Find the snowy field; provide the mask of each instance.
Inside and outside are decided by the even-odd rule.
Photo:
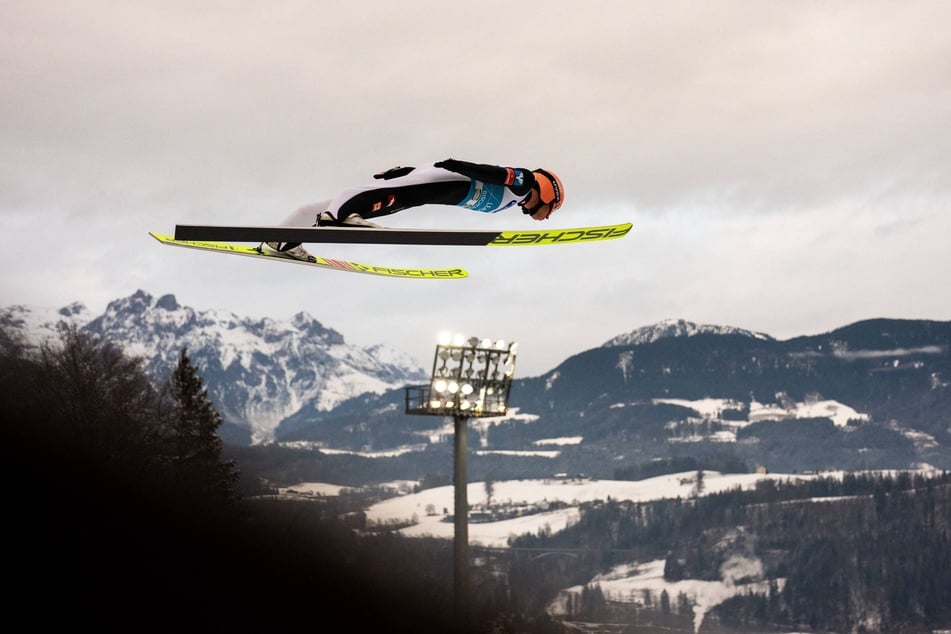
[[[749,420],[739,422],[747,424],[760,421],[799,418],[829,417],[836,426],[844,426],[851,420],[867,421],[869,416],[834,400],[816,400],[805,402],[792,402],[783,407],[777,405],[765,404],[754,401],[750,402]],[[723,411],[740,409],[742,404],[732,400],[711,398],[696,400],[670,399],[653,399],[653,403],[665,403],[695,409],[704,419],[718,420]]]
[[[567,508],[492,523],[469,523],[469,543],[492,547],[506,547],[510,537],[549,529],[554,532],[563,529],[578,517],[578,504],[597,500],[627,500],[640,502],[668,498],[690,498],[696,490],[696,471],[635,481],[622,481],[583,479],[557,479],[502,481],[492,483],[491,506],[535,506],[542,508],[548,503],[557,501],[568,504]],[[376,504],[367,510],[368,521],[382,523],[418,522],[400,532],[407,536],[429,536],[452,538],[454,529],[452,522],[442,521],[444,516],[451,513],[454,505],[454,490],[452,486],[444,486],[389,499]],[[704,471],[703,495],[737,488],[750,489],[762,479],[805,479],[810,476],[773,474],[722,474]],[[485,482],[468,483],[467,492],[468,501],[471,506],[485,505],[487,501]]]
[[[869,419],[868,414],[862,413],[849,406],[833,400],[818,400],[802,402],[789,402],[782,405],[766,404],[753,401],[749,403],[749,413],[746,420],[722,419],[722,412],[740,409],[745,405],[729,399],[710,398],[697,400],[671,399],[653,399],[654,404],[665,403],[693,409],[700,415],[698,422],[707,421],[716,422],[727,429],[716,432],[709,438],[698,435],[679,439],[672,439],[672,442],[698,442],[711,439],[716,442],[736,442],[736,431],[753,423],[774,420],[801,419],[827,417],[838,427],[846,427],[850,421],[865,422]]]
[[[547,530],[554,532],[564,529],[579,517],[580,503],[607,499],[643,502],[654,500],[691,497],[697,493],[696,472],[685,472],[636,481],[621,481],[560,478],[493,482],[489,501],[485,482],[471,482],[467,488],[468,503],[474,507],[532,507],[543,509],[553,502],[562,502],[569,507],[496,522],[468,523],[469,544],[505,548],[510,537]],[[707,611],[732,596],[751,591],[765,594],[770,580],[762,578],[762,564],[758,560],[737,556],[724,563],[720,581],[683,580],[669,583],[663,579],[664,560],[624,564],[594,578],[588,584],[599,584],[606,598],[615,601],[659,605],[661,594],[665,590],[673,602],[682,592],[694,607],[695,626],[698,630]],[[454,487],[446,486],[401,495],[375,504],[367,510],[367,521],[379,523],[415,523],[399,532],[408,537],[430,536],[453,539],[454,523],[443,520],[454,508]],[[761,480],[803,480],[816,476],[773,474],[724,474],[706,471],[704,475],[701,496],[736,488],[751,489]],[[570,598],[581,594],[582,585],[563,589],[547,610],[555,616],[564,615]],[[313,495],[334,495],[335,486],[314,483],[302,483],[289,488],[296,492],[308,492]],[[395,489],[408,491],[407,483],[401,481]],[[776,580],[780,589],[784,580]]]
[[[588,585],[598,584],[607,600],[630,603],[643,607],[648,604],[658,607],[662,592],[666,591],[672,603],[683,593],[694,608],[694,628],[697,632],[707,612],[717,605],[736,595],[751,593],[764,595],[768,593],[770,581],[762,579],[763,567],[759,560],[740,557],[734,557],[725,563],[721,570],[721,581],[706,581],[691,579],[669,582],[664,579],[665,560],[661,559],[639,564],[623,564],[590,580]],[[549,613],[556,616],[566,616],[569,597],[579,597],[584,586],[575,586],[563,590],[548,607]],[[784,579],[776,580],[778,591],[783,589]],[[750,578],[759,578],[760,580],[744,583],[738,581]]]
[[[476,511],[486,508],[526,508],[544,509],[554,502],[568,504],[566,508],[538,512],[513,519],[494,522],[469,522],[469,544],[500,548],[507,548],[509,537],[564,529],[579,518],[581,503],[607,499],[645,502],[654,500],[694,497],[697,493],[696,472],[692,471],[635,481],[620,481],[571,478],[561,478],[492,482],[489,501],[485,482],[471,482],[467,488],[468,503]],[[694,609],[695,631],[699,628],[707,612],[730,597],[749,592],[766,594],[771,581],[781,590],[785,579],[764,579],[762,562],[750,555],[736,554],[723,563],[719,581],[683,580],[669,583],[663,576],[665,560],[658,560],[622,564],[591,579],[587,585],[598,584],[607,600],[657,606],[665,590],[672,603],[683,593]],[[401,494],[373,505],[366,511],[369,522],[413,524],[398,531],[408,537],[430,536],[452,540],[455,525],[444,520],[454,508],[454,490],[451,485],[413,493],[410,481],[391,483]],[[749,490],[762,480],[801,481],[819,477],[841,477],[844,472],[827,472],[819,475],[765,474],[724,474],[704,471],[701,496],[739,488]],[[584,586],[564,588],[547,609],[554,616],[566,615],[570,599],[579,597]],[[314,483],[302,483],[288,488],[313,495],[333,495],[336,487]]]

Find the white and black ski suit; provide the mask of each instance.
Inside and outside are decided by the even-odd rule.
[[[384,182],[345,190],[333,199],[302,207],[281,224],[293,226],[314,226],[321,212],[329,211],[338,222],[355,213],[366,219],[389,215],[414,207],[431,204],[458,206],[484,213],[495,213],[520,203],[531,191],[535,183],[535,177],[530,169],[480,164],[452,159],[447,159],[422,168],[397,167],[375,175],[374,178]]]

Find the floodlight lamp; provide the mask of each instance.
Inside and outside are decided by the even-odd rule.
[[[433,385],[434,388],[437,393],[444,393],[447,389],[448,383],[444,380],[441,379],[436,381]]]
[[[434,400],[430,400],[429,405],[430,409],[439,409],[441,406],[441,402],[442,401],[433,399]]]
[[[452,349],[451,353],[451,357],[453,361],[457,361],[457,362],[461,360],[462,354],[461,350],[457,349]]]
[[[509,353],[513,355],[516,354],[518,348],[518,344],[517,342],[513,342],[509,347]]]
[[[464,383],[461,387],[461,391],[464,395],[468,395],[472,393],[474,389],[472,385],[468,383]]]
[[[447,348],[441,347],[438,351],[438,356],[441,360],[446,361],[449,357],[449,351]]]
[[[447,332],[442,332],[444,333],[440,333],[438,340],[439,345],[445,346],[450,344],[452,340],[451,334]]]
[[[467,410],[469,409],[471,405],[469,401],[468,400],[464,400],[460,402],[460,409],[463,410]]]
[[[486,338],[483,338],[480,343],[480,347],[484,348],[488,348],[491,347],[492,343],[490,339]]]
[[[506,349],[506,345],[505,341],[500,339],[495,344],[496,349],[499,350],[504,350]]]
[[[453,381],[448,384],[448,389],[449,393],[454,394],[459,391],[459,384]]]
[[[461,346],[464,344],[465,338],[462,334],[458,334],[453,337],[452,344],[455,346]]]
[[[477,337],[471,337],[466,341],[467,346],[473,348],[477,347],[479,340]]]

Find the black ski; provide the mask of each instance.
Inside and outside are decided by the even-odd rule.
[[[176,225],[174,239],[179,240],[204,241],[329,243],[487,246],[522,246],[587,243],[622,238],[633,228],[629,222],[624,224],[584,227],[505,231],[406,229],[380,228],[253,226],[240,227],[200,225]]]

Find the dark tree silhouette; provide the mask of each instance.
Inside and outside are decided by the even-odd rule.
[[[234,487],[239,474],[234,461],[222,461],[222,442],[217,433],[223,419],[210,401],[207,390],[197,368],[190,359],[184,347],[180,353],[179,360],[165,387],[165,392],[173,402],[167,417],[169,436],[166,444],[175,476],[183,494],[190,497],[223,501],[234,499]]]

